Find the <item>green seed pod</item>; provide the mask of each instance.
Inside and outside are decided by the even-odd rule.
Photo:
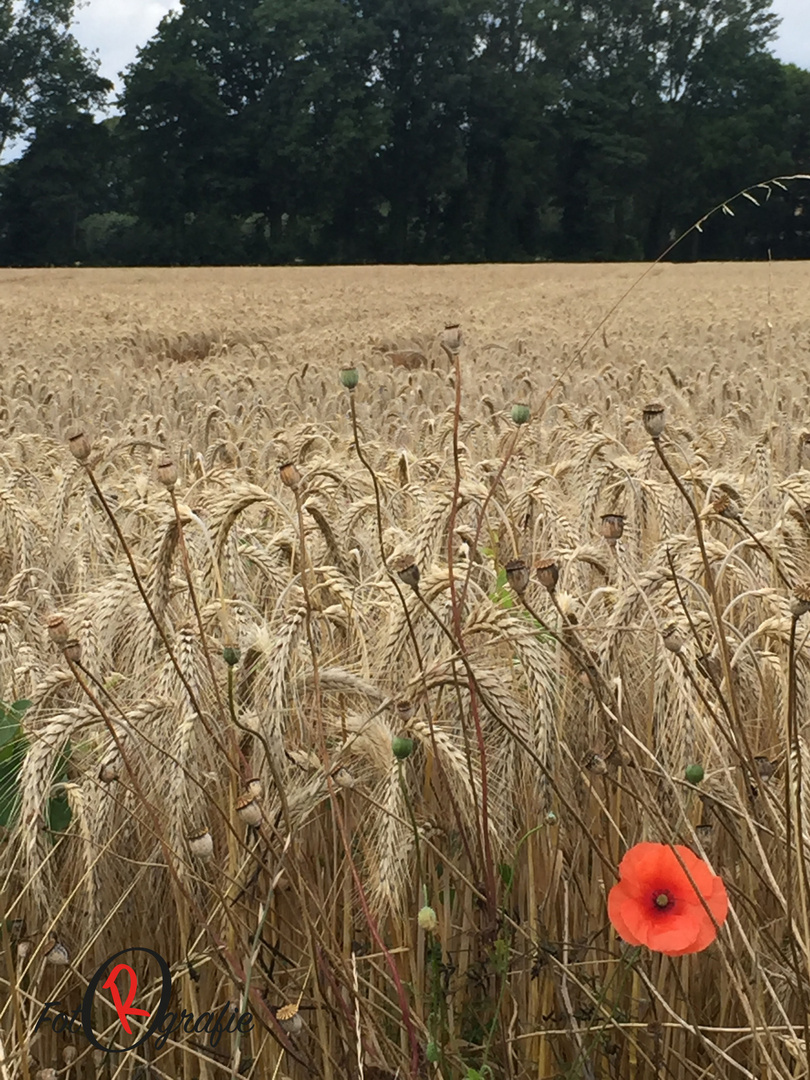
[[[414,744],[412,739],[407,737],[395,737],[392,741],[392,751],[396,759],[402,761],[407,759],[412,753]]]
[[[698,784],[703,780],[705,775],[703,766],[699,764],[691,764],[686,768],[685,773],[686,780],[690,783],[694,784]]]
[[[343,386],[350,391],[355,389],[359,381],[359,375],[357,370],[355,367],[341,368],[340,375],[340,381]]]
[[[230,645],[226,645],[223,649],[223,658],[226,663],[227,664],[232,667],[238,663],[240,656],[240,652],[237,647]]]
[[[528,405],[520,403],[522,404],[515,404],[512,406],[511,415],[512,421],[517,425],[522,425],[529,422],[531,413]]]
[[[427,932],[431,932],[435,930],[438,924],[438,920],[435,910],[431,907],[427,905],[419,910],[417,918],[419,927]]]
[[[435,1063],[439,1061],[440,1054],[439,1045],[432,1039],[427,1042],[425,1053],[426,1058],[429,1063]]]

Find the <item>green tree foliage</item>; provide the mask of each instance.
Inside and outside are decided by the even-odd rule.
[[[0,171],[0,260],[26,262],[231,263],[653,258],[706,210],[743,187],[776,174],[810,171],[810,73],[777,61],[769,51],[776,23],[769,0],[183,0],[180,10],[167,16],[126,74],[120,124],[101,126],[78,116],[92,105],[91,84],[76,78],[62,97],[44,75],[22,95],[0,97],[19,102],[10,132],[33,126],[37,134],[23,159]],[[711,223],[675,257],[810,257],[810,194],[805,190]],[[0,0],[0,28],[18,9],[67,28],[73,0],[31,0],[14,6]],[[35,41],[17,14],[9,40]]]
[[[113,85],[97,73],[98,64],[83,51],[69,31],[74,15],[75,0],[0,0],[0,155],[10,139],[26,137],[44,122],[100,106]]]

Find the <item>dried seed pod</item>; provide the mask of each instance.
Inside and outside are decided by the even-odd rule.
[[[664,627],[661,634],[662,640],[666,648],[670,651],[679,655],[687,642],[677,623],[671,622]]]
[[[297,1003],[290,1003],[278,1007],[274,1010],[276,1018],[284,1031],[290,1034],[296,1034],[300,1032],[303,1026],[303,1022],[299,1011],[299,1007]]]
[[[81,645],[78,639],[73,638],[66,641],[63,647],[63,654],[70,663],[77,664],[81,662]]]
[[[47,627],[50,639],[56,644],[63,647],[69,639],[69,627],[63,615],[58,612],[47,619]]]
[[[344,767],[338,767],[332,774],[332,778],[339,786],[350,790],[356,787],[356,781],[353,775]]]
[[[100,781],[104,783],[111,783],[119,780],[119,769],[116,762],[105,762],[100,767],[98,776]]]
[[[83,462],[90,456],[91,450],[91,445],[89,439],[83,431],[68,436],[68,445],[71,452],[78,461]]]
[[[176,465],[170,458],[162,458],[157,467],[157,476],[161,484],[168,489],[173,489],[178,480],[178,470]]]
[[[603,774],[607,773],[607,764],[603,756],[595,752],[591,752],[587,757],[584,764],[587,769],[598,774]]]
[[[463,335],[459,323],[445,324],[444,331],[442,337],[442,342],[448,351],[454,355],[459,352],[463,341]]]
[[[699,671],[709,680],[719,684],[722,677],[722,667],[719,658],[704,653],[696,658],[696,665]]]
[[[612,545],[622,537],[624,529],[625,515],[610,513],[601,516],[602,529],[602,536]]]
[[[528,423],[531,415],[530,410],[528,405],[521,403],[512,405],[511,415],[512,421],[519,426]]]
[[[6,920],[7,929],[12,940],[19,940],[25,932],[25,919],[20,918]]]
[[[340,382],[348,390],[353,391],[359,383],[359,375],[356,367],[347,367],[340,370]]]
[[[710,504],[710,511],[726,520],[739,521],[741,517],[739,509],[728,494],[724,492]]]
[[[213,854],[214,849],[212,836],[208,828],[187,836],[187,842],[192,855],[202,860],[208,860]]]
[[[63,1048],[62,1057],[65,1065],[69,1068],[76,1060],[78,1053],[76,1047],[69,1044]]]
[[[793,590],[794,596],[790,606],[791,613],[795,618],[799,618],[810,611],[810,582],[805,581],[796,585]]]
[[[251,777],[246,782],[246,793],[255,799],[260,799],[264,792],[264,787],[261,778],[257,777]]]
[[[245,794],[238,799],[235,806],[236,811],[241,820],[249,826],[254,827],[258,826],[261,822],[262,816],[261,808],[256,798],[249,794]]]
[[[539,561],[535,567],[539,581],[546,588],[549,593],[553,593],[557,585],[559,578],[559,567],[556,560],[550,558]]]
[[[713,845],[714,838],[712,825],[708,823],[701,823],[695,827],[695,832],[704,850],[708,853]]]
[[[607,758],[608,765],[614,768],[623,767],[633,767],[634,763],[631,756],[627,750],[617,744],[612,749]]]
[[[530,579],[530,571],[523,559],[515,559],[506,563],[505,568],[507,581],[511,587],[516,593],[521,594],[525,591],[528,586]]]
[[[414,589],[418,587],[420,576],[419,569],[412,555],[408,554],[404,554],[393,560],[391,566],[402,582]]]
[[[49,1067],[38,1070],[35,1075],[37,1080],[57,1080],[57,1071],[54,1067]]]
[[[403,723],[409,720],[414,714],[416,710],[415,704],[410,699],[402,699],[396,703],[395,709],[398,719]]]
[[[31,953],[33,946],[31,939],[22,939],[17,946],[17,961],[19,965],[23,964]]]
[[[59,966],[67,966],[69,963],[69,954],[68,950],[64,944],[60,942],[54,933],[50,933],[47,938],[51,943],[50,947],[45,951],[44,957],[47,962]]]
[[[291,462],[286,462],[280,466],[279,471],[280,478],[283,484],[293,490],[297,490],[300,486],[302,477],[295,463]]]
[[[642,415],[644,426],[647,432],[652,438],[657,440],[663,432],[665,427],[665,407],[660,403],[656,402],[647,405],[643,408]]]
[[[764,756],[756,756],[754,759],[757,769],[759,777],[764,780],[768,780],[776,771],[776,764]]]

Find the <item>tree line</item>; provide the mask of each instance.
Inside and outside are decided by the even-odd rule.
[[[185,0],[180,11],[166,17],[125,74],[117,115],[98,120],[113,88],[71,35],[75,0],[0,0],[0,146],[22,140],[23,154],[0,168],[0,264],[9,265],[239,264],[654,259],[694,220],[741,188],[773,176],[810,173],[810,72],[778,61],[770,51],[778,22],[769,0]],[[764,202],[708,221],[673,258],[810,258],[810,183],[797,181]]]

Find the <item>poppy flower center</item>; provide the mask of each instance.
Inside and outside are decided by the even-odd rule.
[[[663,912],[672,906],[674,902],[672,896],[668,891],[662,890],[654,893],[652,898],[655,906],[658,910]]]

